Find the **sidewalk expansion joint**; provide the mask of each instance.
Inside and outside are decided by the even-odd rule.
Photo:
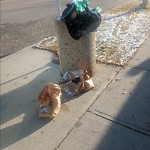
[[[117,72],[116,73],[112,79],[113,80],[110,80],[103,90],[102,90],[100,94],[97,95],[95,99],[90,106],[86,109],[85,113],[82,113],[84,114],[80,117],[79,118],[77,122],[75,124],[70,130],[67,134],[58,145],[55,149],[56,150],[58,149],[65,140],[65,138],[66,140],[68,136],[77,125],[80,121],[85,115],[88,111],[89,113],[89,110],[92,106],[97,100],[101,95],[107,88],[115,78],[117,75],[121,70],[121,69]]]
[[[56,150],[58,149],[65,140],[65,138],[66,140],[68,136],[77,125],[84,116],[85,115],[87,111],[85,111],[85,112],[78,120],[75,124],[70,130],[67,134],[62,140],[59,144],[55,149]]]
[[[95,99],[92,103],[87,110],[88,113],[89,111],[89,110],[97,100],[104,92],[107,88],[113,81],[117,75],[118,75],[121,70],[122,69],[119,69],[114,76],[108,83],[105,87],[101,92],[101,93],[97,95]]]
[[[116,124],[128,129],[140,134],[144,135],[145,136],[150,137],[150,135],[149,134],[138,130],[126,125],[114,120],[101,115],[90,111],[87,111],[90,113],[104,119]],[[104,114],[110,117],[115,119],[115,117],[113,117],[107,114],[97,111],[99,113]]]

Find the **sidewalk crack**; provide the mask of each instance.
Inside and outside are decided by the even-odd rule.
[[[142,131],[140,131],[134,128],[119,122],[117,120],[113,120],[116,119],[116,118],[105,113],[97,111],[96,109],[95,112],[96,110],[99,114],[95,113],[91,111],[87,111],[90,113],[104,119],[109,121],[115,124],[117,124],[123,127],[138,133],[142,134],[142,135],[150,137],[150,134],[146,133]],[[102,116],[105,115],[111,117],[109,118],[108,118],[104,116]],[[102,114],[104,114],[102,115],[100,114]]]

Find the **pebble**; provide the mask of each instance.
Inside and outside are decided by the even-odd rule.
[[[121,79],[120,78],[116,78],[116,81],[120,81]]]
[[[124,95],[128,93],[124,91],[122,94]]]

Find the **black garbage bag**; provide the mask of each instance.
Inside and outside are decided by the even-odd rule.
[[[82,26],[81,23],[82,23],[80,19],[79,17],[78,19],[78,16],[75,11],[76,10],[76,6],[73,4],[67,4],[66,6],[68,7],[63,11],[62,16],[62,20],[64,21],[69,33],[73,39],[74,38],[76,40],[80,38],[82,35],[82,31],[81,33],[80,27]]]
[[[62,16],[62,20],[64,21],[69,33],[73,39],[74,38],[76,40],[80,39],[82,36],[84,31],[91,32],[92,32],[100,25],[101,19],[101,15],[94,9],[90,10],[87,8],[86,7],[84,12],[77,12],[76,9],[76,5],[72,3],[73,4],[69,4],[65,5],[68,7],[63,11]]]

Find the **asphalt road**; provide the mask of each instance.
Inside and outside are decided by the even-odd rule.
[[[3,57],[15,52],[27,46],[29,46],[51,35],[55,35],[54,20],[56,18],[58,9],[57,6],[57,0],[5,0],[1,0],[1,19],[0,23],[1,33],[1,44],[0,57]],[[89,6],[92,7],[100,6],[102,8],[103,12],[121,4],[125,1],[123,0],[89,0]],[[61,0],[62,11],[64,9],[67,2],[71,2],[71,0]],[[132,0],[128,0],[126,1],[130,1]]]

